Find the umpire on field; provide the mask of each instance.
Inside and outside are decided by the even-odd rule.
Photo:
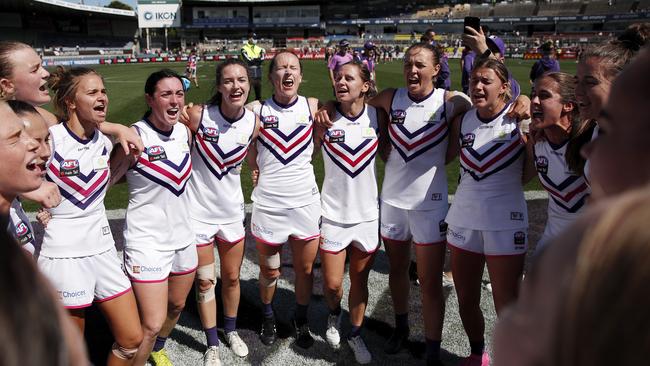
[[[251,80],[251,85],[253,86],[255,94],[255,100],[261,100],[261,90],[262,68],[262,63],[264,59],[265,52],[264,48],[257,46],[257,42],[255,33],[249,31],[248,36],[248,42],[242,47],[241,52],[242,59],[247,63]]]

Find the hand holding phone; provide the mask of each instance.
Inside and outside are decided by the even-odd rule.
[[[468,27],[473,28],[476,32],[480,33],[481,32],[480,19],[481,18],[468,16],[464,18],[464,29],[464,33],[468,33],[466,29],[465,28]]]

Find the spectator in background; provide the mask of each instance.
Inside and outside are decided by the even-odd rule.
[[[476,55],[477,54],[466,46],[463,50],[460,62],[461,68],[461,84],[463,93],[467,95],[469,88],[469,83],[470,75]]]
[[[353,56],[348,52],[349,48],[349,42],[344,39],[339,42],[338,47],[338,52],[329,59],[328,66],[330,79],[333,89],[335,84],[334,74],[342,65],[349,62],[353,60]]]
[[[560,72],[560,67],[559,63],[554,57],[554,48],[551,42],[548,42],[543,44],[540,48],[542,58],[535,63],[532,67],[530,73],[530,80],[533,84],[537,78],[543,74],[547,72]]]
[[[188,79],[193,80],[195,84],[195,87],[198,88],[199,87],[197,77],[197,66],[198,58],[196,49],[193,49],[190,54],[188,58],[187,65],[186,63],[185,75]]]
[[[264,59],[265,49],[257,45],[256,34],[252,32],[248,32],[248,41],[241,49],[241,55],[243,60],[247,63],[250,77],[250,83],[254,90],[255,94],[255,100],[261,100],[261,90],[262,68],[262,63]]]
[[[451,89],[451,75],[449,66],[448,61],[448,57],[445,51],[445,49],[434,40],[435,34],[434,30],[429,27],[421,38],[421,42],[426,43],[438,48],[440,52],[441,56],[440,61],[440,71],[436,78],[435,85],[436,88],[441,88],[447,90]]]
[[[370,41],[366,41],[364,44],[364,48],[363,53],[361,57],[361,62],[366,66],[370,73],[370,78],[372,82],[376,84],[376,75],[375,70],[376,58],[375,45]]]

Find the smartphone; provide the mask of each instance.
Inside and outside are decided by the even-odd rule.
[[[468,16],[464,18],[464,27],[470,27],[480,33],[480,19],[481,18]],[[465,34],[466,33],[468,31],[464,30]]]

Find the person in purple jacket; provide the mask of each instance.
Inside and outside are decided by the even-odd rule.
[[[461,60],[461,84],[463,93],[467,95],[469,88],[469,81],[471,72],[476,55],[477,54],[466,46],[463,50]]]
[[[543,74],[547,72],[560,72],[560,67],[559,62],[553,57],[554,53],[554,49],[553,45],[549,42],[543,44],[540,48],[542,54],[542,58],[537,61],[532,67],[530,73],[530,80],[533,84],[537,78]]]
[[[329,74],[332,86],[333,89],[335,84],[334,75],[342,65],[352,61],[354,56],[348,52],[349,48],[349,42],[343,38],[338,44],[338,49],[336,54],[330,57],[328,64]]]

